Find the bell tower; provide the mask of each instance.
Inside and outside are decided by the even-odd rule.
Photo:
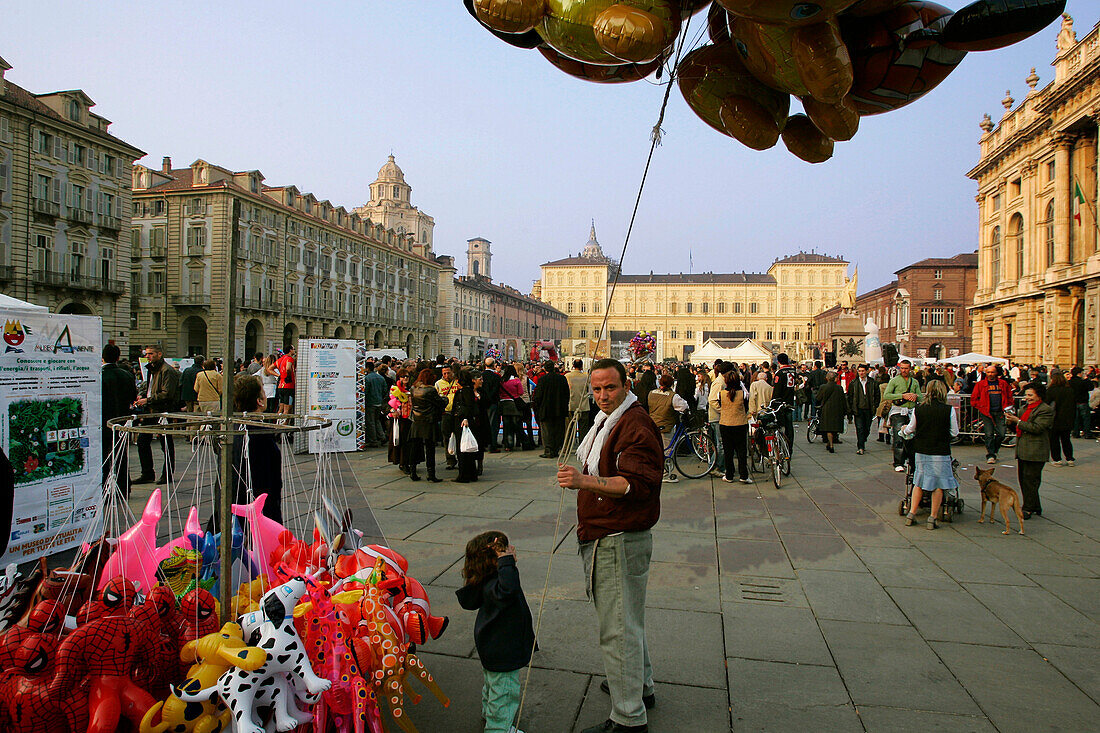
[[[491,242],[481,237],[468,240],[467,259],[467,276],[481,276],[491,281],[491,254],[490,250]]]

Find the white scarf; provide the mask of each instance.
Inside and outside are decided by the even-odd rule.
[[[577,455],[581,463],[587,470],[588,475],[599,476],[599,462],[604,444],[608,436],[624,412],[637,402],[637,398],[632,392],[628,392],[623,402],[610,414],[600,411],[597,415],[592,426],[583,439],[577,449]]]

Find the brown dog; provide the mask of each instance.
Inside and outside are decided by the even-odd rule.
[[[993,516],[994,505],[999,505],[1006,529],[1001,533],[1006,535],[1010,533],[1010,528],[1008,516],[1008,507],[1012,508],[1017,516],[1020,528],[1019,534],[1024,535],[1022,510],[1019,496],[1015,490],[1001,482],[993,478],[994,468],[984,470],[975,465],[975,478],[979,483],[981,495],[981,510],[978,523],[983,523],[986,503],[990,501],[990,523],[994,523]]]

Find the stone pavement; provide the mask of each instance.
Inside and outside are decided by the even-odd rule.
[[[819,442],[809,446],[799,434],[792,475],[779,490],[761,479],[751,487],[709,478],[664,485],[661,522],[656,527],[647,616],[658,703],[649,718],[655,733],[800,730],[851,731],[1086,731],[1100,725],[1100,444],[1076,440],[1078,467],[1047,467],[1041,492],[1045,515],[1025,522],[1027,536],[1001,535],[1001,524],[979,524],[973,462],[985,457],[980,447],[957,447],[965,512],[933,533],[922,526],[903,527],[897,510],[904,479],[890,468],[888,446],[873,441],[867,455],[856,457],[853,435],[830,456]],[[553,480],[554,465],[532,451],[488,456],[483,480],[473,484],[411,482],[377,450],[347,457],[390,545],[410,558],[410,572],[427,586],[434,612],[452,618],[445,636],[422,647],[419,655],[453,701],[443,710],[430,695],[406,710],[420,731],[479,732],[481,671],[472,640],[474,616],[456,605],[465,541],[490,527],[506,532],[518,549],[520,573],[533,613],[539,612],[548,562],[553,559],[521,727],[529,733],[569,732],[604,721],[609,700],[598,688],[603,676],[594,613],[585,599],[574,531],[575,497],[566,493],[560,526],[554,527],[562,495]],[[999,478],[1017,487],[1010,449],[998,467]]]

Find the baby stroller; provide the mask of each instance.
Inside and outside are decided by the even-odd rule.
[[[964,506],[964,500],[959,494],[959,488],[951,490],[945,489],[940,514],[936,520],[951,524],[953,515],[962,513]],[[899,504],[899,515],[904,516],[909,513],[914,485],[915,462],[913,453],[907,445],[905,480],[906,490],[905,497]],[[915,515],[919,509],[931,509],[932,491],[923,491],[920,506],[913,511]],[[953,473],[958,484],[959,461],[953,458],[951,464]]]

